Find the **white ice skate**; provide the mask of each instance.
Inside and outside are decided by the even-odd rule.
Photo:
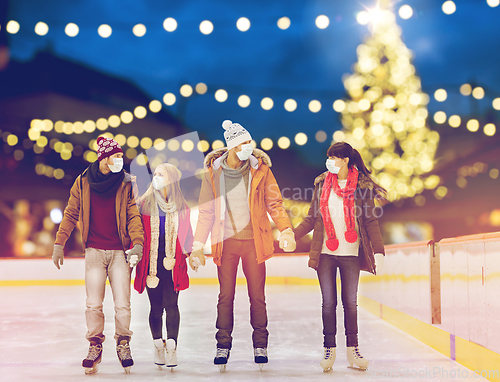
[[[350,366],[348,367],[350,368],[358,370],[364,371],[367,369],[369,362],[360,354],[358,346],[354,346],[356,347],[347,347],[347,358]]]
[[[324,373],[329,371],[333,369],[332,368],[336,358],[336,348],[334,347],[324,347],[324,355],[322,361],[321,359],[320,365],[323,369]]]
[[[220,373],[221,372],[225,372],[226,370],[226,364],[227,364],[230,353],[230,349],[221,348],[217,348],[216,355],[214,359],[214,364],[219,366]]]
[[[82,361],[82,365],[84,368],[87,375],[96,373],[98,370],[98,365],[101,361],[102,353],[103,348],[101,343],[98,344],[91,342],[88,354],[86,358]]]
[[[162,339],[155,339],[154,341],[153,339],[154,347],[154,362],[161,371],[163,365],[164,367],[166,363],[165,352],[165,341]]]
[[[168,339],[166,342],[166,366],[170,368],[171,371],[173,371],[173,368],[177,366],[176,344],[176,343],[174,339]]]
[[[259,365],[261,371],[262,371],[263,367],[265,363],[268,363],[268,359],[267,350],[266,348],[254,348],[254,357],[255,363]]]
[[[131,353],[130,347],[128,339],[126,339],[122,337],[118,338],[116,349],[118,357],[122,366],[123,367],[126,374],[130,374],[130,370],[134,363],[132,358]]]

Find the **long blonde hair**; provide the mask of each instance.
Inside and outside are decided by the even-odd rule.
[[[157,166],[165,171],[168,176],[167,184],[165,188],[167,196],[167,201],[175,204],[177,211],[181,212],[189,207],[180,188],[180,171],[174,166],[168,163],[164,163]],[[155,208],[156,201],[153,193],[154,191],[153,183],[152,181],[149,187],[142,196],[138,199],[137,204],[139,207],[141,213],[150,216],[151,214],[152,208]]]

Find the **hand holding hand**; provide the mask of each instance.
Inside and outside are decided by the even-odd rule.
[[[140,244],[135,244],[133,248],[130,249],[125,252],[127,256],[127,261],[129,264],[131,268],[135,267],[140,260],[142,259],[143,251],[143,246]]]
[[[53,253],[52,258],[55,265],[58,269],[60,269],[60,265],[63,265],[64,255],[64,248],[63,246],[58,244],[54,244]]]
[[[279,243],[279,247],[285,251],[286,252],[293,252],[296,248],[295,236],[293,231],[291,228],[287,228],[281,232],[278,238]]]
[[[203,250],[204,244],[200,242],[195,241],[193,244],[193,248],[191,253],[189,257],[189,264],[192,269],[196,271],[197,271],[200,266],[202,265],[204,266],[206,262],[205,260],[205,256]]]

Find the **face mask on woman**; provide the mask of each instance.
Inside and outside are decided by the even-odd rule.
[[[163,177],[156,175],[153,178],[153,186],[156,190],[160,190],[166,186],[165,181],[165,180]]]
[[[114,173],[117,173],[121,171],[123,167],[123,158],[112,158],[113,164],[111,165],[108,164],[109,169]]]
[[[339,167],[335,165],[335,160],[331,159],[327,159],[326,162],[326,166],[328,170],[329,171],[333,174],[338,174],[339,170],[346,164],[344,163]]]
[[[253,148],[252,144],[243,144],[242,147],[241,151],[237,152],[236,154],[241,161],[243,161],[247,160],[252,153],[253,152]]]
[[[156,190],[160,190],[166,186],[165,183],[164,178],[159,176],[154,176],[153,179],[153,186]]]

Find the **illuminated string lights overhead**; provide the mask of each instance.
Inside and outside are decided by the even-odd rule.
[[[358,23],[362,25],[366,25],[378,18],[381,13],[379,7],[371,10],[363,10],[357,13],[355,17]],[[407,4],[402,4],[398,10],[398,15],[404,20],[410,19],[415,13],[413,8]],[[314,24],[319,29],[325,29],[329,27],[330,23],[330,19],[327,15],[321,14],[314,19]],[[251,20],[246,17],[240,17],[235,23],[237,30],[244,32],[248,31],[251,26]],[[202,20],[199,25],[199,30],[202,34],[209,35],[214,31],[214,25],[212,21],[208,20]],[[448,15],[456,13],[457,7],[454,1],[449,0],[441,3],[441,8],[442,12]],[[170,33],[176,31],[178,27],[178,21],[172,17],[168,17],[163,22],[163,28]],[[70,22],[65,27],[65,34],[70,37],[76,37],[80,32],[79,27],[76,23]],[[108,24],[102,24],[97,29],[97,34],[103,38],[109,38],[112,34],[112,27]],[[133,34],[137,37],[142,37],[146,35],[147,28],[143,23],[138,23],[131,28]],[[38,36],[45,36],[49,31],[49,27],[45,22],[41,21],[36,24],[34,31]],[[20,24],[15,20],[9,20],[5,27],[7,32],[14,35],[20,31]],[[276,25],[281,30],[287,30],[291,25],[291,18],[284,16],[277,20]],[[500,0],[486,0],[487,5],[492,8],[500,6]]]

